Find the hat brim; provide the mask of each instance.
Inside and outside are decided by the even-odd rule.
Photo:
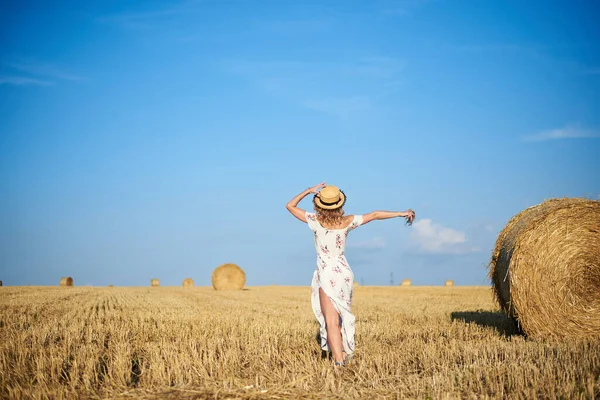
[[[345,204],[346,198],[346,197],[343,191],[340,191],[340,199],[338,202],[331,204],[325,204],[323,203],[318,195],[319,194],[315,195],[315,204],[320,208],[330,210],[336,209],[341,207]]]

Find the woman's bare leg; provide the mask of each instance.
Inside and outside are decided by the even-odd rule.
[[[327,340],[332,351],[333,355],[335,361],[340,362],[344,361],[342,350],[342,340],[339,322],[339,315],[328,296],[319,287],[319,295],[321,310],[325,318],[327,334]]]

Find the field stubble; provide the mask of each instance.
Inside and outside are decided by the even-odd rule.
[[[355,289],[353,309],[357,317],[356,354],[350,365],[342,370],[334,370],[328,360],[322,359],[316,338],[318,327],[310,307],[310,288],[269,286],[231,292],[218,292],[206,287],[111,288],[7,287],[0,288],[0,398],[82,397],[201,398],[446,398],[600,398],[600,343],[592,341],[534,341],[517,334],[511,322],[498,312],[489,287],[360,287]]]

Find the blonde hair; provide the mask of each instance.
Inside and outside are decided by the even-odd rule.
[[[333,227],[340,226],[344,219],[344,214],[343,205],[335,209],[324,209],[318,206],[313,197],[313,204],[316,215],[318,220],[321,225],[327,225]]]

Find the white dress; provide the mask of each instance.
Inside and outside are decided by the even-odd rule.
[[[340,320],[343,348],[348,355],[353,354],[354,348],[355,318],[351,311],[354,275],[345,257],[346,238],[349,232],[363,223],[363,215],[355,215],[352,222],[345,228],[332,230],[321,226],[314,213],[306,212],[306,218],[308,225],[313,232],[317,256],[317,268],[313,275],[311,300],[313,311],[320,325],[321,346],[322,350],[331,351],[327,341],[327,334],[324,316],[321,310],[319,298],[319,287],[327,295],[340,316]]]

